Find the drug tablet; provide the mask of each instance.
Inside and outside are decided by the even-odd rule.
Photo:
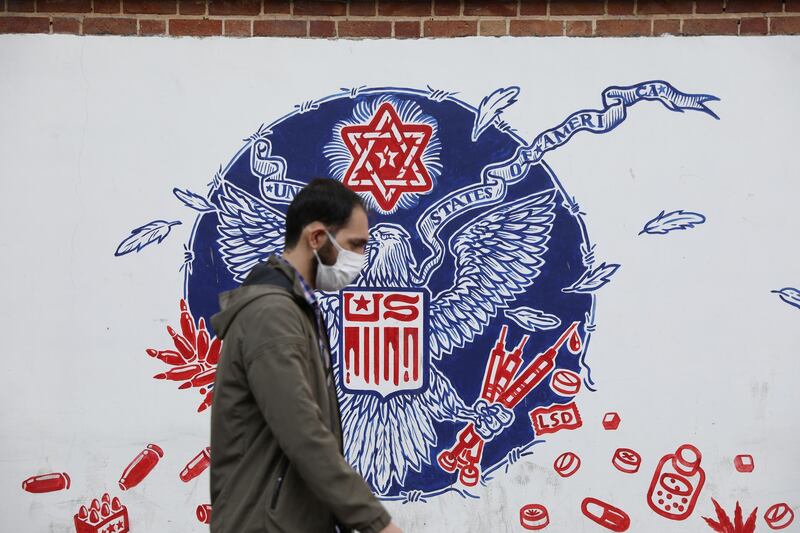
[[[565,452],[557,457],[553,465],[556,472],[562,477],[570,477],[576,472],[577,472],[581,465],[581,460],[574,452]]]
[[[211,515],[212,509],[211,505],[207,504],[202,504],[197,506],[196,510],[196,514],[198,521],[205,524],[209,524],[211,519]]]
[[[630,517],[622,510],[607,503],[595,498],[588,497],[583,500],[581,507],[582,513],[588,518],[600,525],[612,531],[619,532],[626,531],[630,525]]]
[[[573,396],[577,394],[581,387],[581,379],[579,375],[573,372],[566,370],[558,370],[552,374],[550,385],[553,391],[564,396]]]
[[[520,510],[520,523],[523,528],[530,530],[540,530],[546,527],[549,523],[549,515],[547,510],[543,505],[537,504],[524,505]]]
[[[612,460],[613,466],[623,473],[635,473],[639,470],[641,463],[641,457],[635,450],[624,448],[620,448],[615,451]]]
[[[779,530],[787,527],[794,521],[794,511],[785,503],[778,503],[769,507],[764,516],[764,519],[769,527],[774,530]]]

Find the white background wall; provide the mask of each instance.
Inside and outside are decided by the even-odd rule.
[[[208,415],[194,413],[198,399],[150,378],[162,369],[144,354],[144,348],[163,341],[165,323],[176,324],[182,277],[178,270],[190,225],[177,226],[163,244],[117,259],[112,252],[134,226],[157,218],[186,219],[186,211],[169,192],[175,186],[200,190],[258,126],[291,111],[292,105],[355,85],[425,87],[452,90],[473,105],[498,86],[521,85],[521,99],[503,116],[528,139],[580,108],[600,108],[600,93],[606,86],[663,78],[685,92],[708,92],[722,99],[710,105],[722,118],[721,122],[699,113],[671,113],[652,101],[636,105],[623,125],[607,135],[580,134],[546,160],[581,204],[599,259],[624,265],[611,282],[598,293],[598,326],[588,353],[600,391],[578,397],[585,425],[578,431],[556,433],[470,501],[448,494],[427,503],[390,506],[405,531],[517,531],[519,506],[536,501],[550,508],[552,531],[601,531],[579,513],[580,500],[589,495],[613,502],[631,515],[633,531],[710,531],[699,517],[712,515],[712,495],[730,512],[738,499],[747,510],[759,506],[759,530],[767,529],[760,515],[774,502],[800,507],[800,417],[796,416],[800,398],[800,311],[782,302],[769,290],[800,285],[797,146],[800,117],[800,42],[797,38],[481,39],[412,42],[185,39],[0,35],[0,249],[4,377],[0,395],[0,531],[73,532],[72,516],[82,504],[115,487],[123,467],[150,441],[168,452],[145,483],[121,495],[136,530],[156,533],[202,531],[194,516],[195,505],[208,502],[207,473],[186,485],[176,475],[208,439]],[[701,448],[708,481],[694,516],[674,524],[655,515],[645,504],[645,492],[658,459],[686,441]],[[663,209],[699,210],[709,218],[704,226],[663,236],[636,237],[643,224]],[[21,491],[20,482],[32,474],[69,471],[74,485],[69,491],[37,495]],[[638,476],[619,475],[608,460],[620,445],[639,450],[645,460]],[[562,480],[552,471],[552,459],[567,449],[582,455],[583,467],[574,477]],[[753,453],[757,466],[752,474],[736,473],[731,460],[738,453]],[[604,432],[598,421],[607,410],[618,410],[624,419],[618,432]]]

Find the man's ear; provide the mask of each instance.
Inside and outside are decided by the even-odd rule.
[[[306,226],[303,231],[309,247],[313,250],[318,250],[327,242],[328,238],[325,231],[326,229],[324,225],[320,222],[315,221]]]

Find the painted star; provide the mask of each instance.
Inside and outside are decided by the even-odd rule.
[[[422,161],[422,155],[432,135],[432,127],[425,124],[403,123],[392,104],[386,101],[377,110],[368,124],[347,126],[342,127],[341,134],[344,142],[352,156],[352,161],[344,176],[343,182],[355,192],[370,192],[380,208],[386,211],[392,211],[404,193],[429,192],[433,186],[432,180]]]
[[[353,300],[356,304],[356,311],[365,310],[369,309],[368,308],[369,300],[365,298],[366,297],[362,294],[359,299]]]

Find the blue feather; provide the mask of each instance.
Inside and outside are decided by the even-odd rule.
[[[593,292],[600,288],[609,282],[612,275],[619,269],[621,265],[617,264],[608,265],[603,263],[595,269],[587,269],[579,279],[569,287],[561,289],[565,293],[588,293]]]
[[[121,256],[134,251],[138,252],[145,247],[154,242],[158,243],[162,242],[170,232],[172,226],[181,224],[180,221],[169,222],[162,220],[156,220],[130,231],[131,235],[121,242],[116,251],[114,256]]]
[[[475,118],[471,138],[474,143],[480,136],[501,114],[504,110],[516,102],[521,89],[517,86],[513,86],[508,88],[499,88],[489,95],[483,98],[478,108],[478,112]]]
[[[705,222],[707,217],[699,213],[679,210],[668,213],[662,212],[656,217],[646,223],[643,230],[638,235],[645,233],[652,234],[665,234],[671,231],[689,229]]]
[[[178,188],[173,188],[173,194],[187,206],[198,211],[203,212],[215,211],[216,209],[214,205],[210,203],[207,199],[199,195],[188,190],[188,189],[184,191]]]
[[[526,307],[519,307],[514,309],[508,309],[504,311],[505,316],[527,330],[534,332],[538,330],[547,330],[559,327],[562,323],[558,316],[547,314],[539,310]]]
[[[800,308],[800,290],[790,287],[785,288],[771,291],[773,293],[779,294],[780,299],[786,303],[797,308]]]

